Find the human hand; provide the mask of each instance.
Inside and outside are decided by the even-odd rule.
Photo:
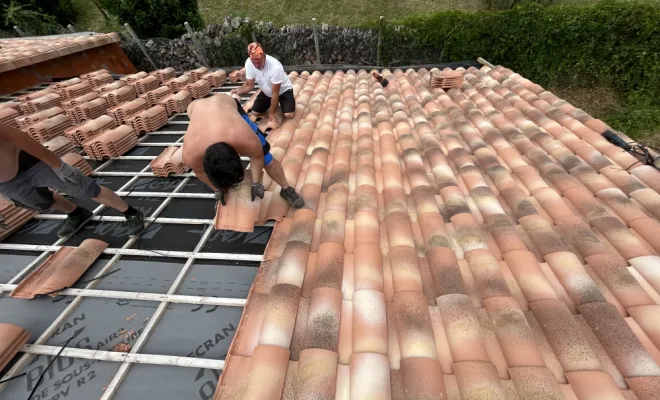
[[[263,199],[265,194],[265,189],[263,185],[261,183],[257,182],[253,182],[252,184],[251,191],[251,200],[254,201],[258,197]]]
[[[231,90],[230,93],[232,95],[236,95],[240,94],[238,92],[238,88],[235,88]]]
[[[278,118],[276,114],[270,114],[269,117],[269,121],[267,125],[267,128],[275,129],[279,127],[280,125],[279,119]]]

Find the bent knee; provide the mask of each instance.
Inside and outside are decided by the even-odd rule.
[[[284,117],[290,119],[294,118],[295,114],[296,113],[292,112],[290,113],[284,113]]]

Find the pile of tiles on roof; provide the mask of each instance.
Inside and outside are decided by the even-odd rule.
[[[189,92],[182,90],[177,93],[169,95],[159,100],[158,104],[163,106],[166,108],[168,115],[172,115],[178,113],[186,112],[188,105],[192,102],[192,98]]]
[[[155,175],[161,177],[166,177],[171,174],[182,174],[188,171],[189,168],[183,163],[182,156],[182,146],[170,146],[150,163],[151,168]]]
[[[208,73],[208,68],[204,67],[200,67],[200,68],[186,72],[186,75],[189,75],[193,81],[196,81],[202,78],[202,76]]]
[[[292,211],[275,226],[229,351],[214,399],[304,398],[353,399],[618,399],[657,400],[660,389],[660,221],[660,172],[641,163],[600,136],[608,126],[509,69],[458,69],[465,81],[459,89],[431,88],[429,70],[381,71],[389,83],[385,89],[365,71],[310,74],[296,98],[297,114],[269,136],[272,152],[306,201],[304,209]]]
[[[144,94],[140,95],[141,98],[146,99],[151,107],[153,107],[158,104],[159,100],[173,93],[173,91],[167,86],[159,86],[158,88],[150,91]]]
[[[167,81],[175,77],[176,75],[174,68],[169,67],[167,68],[151,72],[150,75],[154,75],[159,81],[162,84]]]
[[[441,71],[435,68],[430,71],[430,87],[435,88],[449,89],[454,88],[460,88],[463,83],[463,74],[459,71]]]
[[[204,75],[200,78],[207,80],[213,87],[217,87],[221,86],[225,84],[227,80],[227,75],[225,71],[223,70],[217,70],[215,71]]]
[[[0,196],[0,241],[4,239],[28,221],[35,215],[37,214],[35,211],[14,205],[12,202],[7,200]]]
[[[84,141],[82,145],[88,156],[97,160],[103,160],[123,155],[129,150],[136,146],[138,139],[138,135],[130,125],[120,125],[116,128],[105,131]]]
[[[244,82],[246,78],[245,77],[245,68],[241,68],[243,69],[232,71],[229,75],[229,81],[232,83]]]
[[[42,144],[51,151],[55,153],[59,157],[61,157],[68,153],[72,153],[75,152],[75,147],[74,142],[65,136],[58,136]]]
[[[203,97],[210,93],[211,86],[209,82],[203,79],[197,81],[186,86],[185,89],[194,99],[198,99]]]
[[[22,38],[0,39],[0,72],[16,69],[43,62],[56,58],[62,57],[88,49],[119,42],[121,37],[116,33],[110,33],[108,34],[98,34],[67,36],[63,35],[39,37],[35,38]]]
[[[62,160],[66,163],[80,170],[84,175],[89,176],[93,175],[93,168],[89,164],[83,157],[83,156],[77,153],[72,152],[62,156]]]
[[[131,125],[136,133],[154,132],[163,126],[166,125],[169,117],[165,107],[157,104],[156,106],[149,108],[126,120],[127,124]]]

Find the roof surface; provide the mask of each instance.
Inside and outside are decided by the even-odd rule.
[[[283,165],[308,203],[304,209],[292,211],[275,227],[228,356],[214,399],[521,399],[655,399],[660,391],[660,222],[660,174],[600,137],[606,125],[507,68],[467,69],[461,89],[431,89],[429,70],[382,72],[391,82],[385,89],[365,71],[301,74],[306,81],[297,95],[297,113],[268,139],[286,150]]]
[[[64,35],[58,35],[41,37],[27,38],[0,39],[0,72],[12,70],[39,63],[56,58],[113,43],[119,42],[121,37],[116,33],[108,33],[110,34]]]

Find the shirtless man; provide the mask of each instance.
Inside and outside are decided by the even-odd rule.
[[[77,198],[90,198],[99,203],[115,209],[123,213],[126,219],[127,232],[129,236],[139,235],[144,228],[144,219],[142,213],[130,206],[122,199],[109,189],[100,185],[77,169],[65,163],[54,153],[30,137],[27,133],[13,127],[0,123],[0,194],[17,205],[40,212],[52,209],[68,214],[57,233],[59,237],[66,237],[78,231],[92,216],[92,212],[76,205],[59,194],[48,190],[50,188]]]
[[[227,95],[219,94],[207,98],[196,100],[189,105],[187,110],[190,120],[183,144],[183,162],[194,171],[196,177],[215,190],[218,199],[225,205],[225,195],[229,190],[237,188],[244,179],[244,168],[241,162],[240,155],[249,157],[252,183],[252,201],[258,197],[263,198],[265,190],[260,182],[263,167],[273,180],[282,187],[280,195],[295,208],[301,208],[305,202],[288,183],[281,165],[269,152],[270,146],[256,125],[249,118],[238,101]]]

